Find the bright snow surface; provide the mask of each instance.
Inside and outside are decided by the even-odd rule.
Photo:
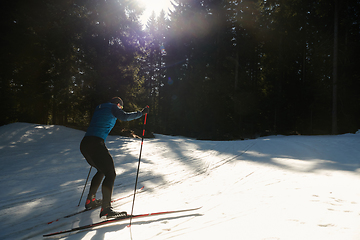
[[[202,141],[181,137],[157,135],[155,139],[144,139],[138,186],[145,186],[144,190],[136,195],[134,214],[201,207],[198,211],[150,217],[134,220],[131,228],[128,221],[80,232],[60,235],[56,239],[131,239],[135,240],[154,239],[243,239],[247,240],[312,239],[360,240],[360,133],[331,136],[272,136],[240,141]],[[0,127],[0,181],[1,187],[0,210],[0,239],[43,239],[42,235],[99,221],[99,209],[49,224],[47,223],[63,216],[83,209],[88,189],[88,184],[81,205],[77,207],[84,184],[90,167],[79,152],[79,145],[84,132],[60,126],[22,123],[15,123]],[[109,135],[106,143],[114,159],[117,175],[114,188],[113,199],[133,193],[141,140]],[[132,197],[127,197],[113,206],[118,210],[131,211]],[[101,198],[100,188],[97,195]],[[96,172],[92,169],[91,176]]]

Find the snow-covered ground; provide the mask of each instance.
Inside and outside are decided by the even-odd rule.
[[[154,239],[243,239],[247,240],[312,239],[360,240],[360,133],[331,136],[273,136],[241,141],[201,141],[188,138],[157,135],[155,139],[144,139],[138,186],[145,186],[144,190],[136,196],[134,214],[196,207],[203,206],[199,211],[150,217],[133,221],[130,229],[127,221],[86,231],[61,235],[55,238],[68,239],[131,239],[135,240]],[[43,234],[66,229],[99,221],[99,210],[88,212],[50,224],[46,223],[60,217],[83,209],[84,197],[79,208],[77,206],[89,169],[79,150],[79,144],[85,132],[62,127],[23,123],[16,123],[0,127],[0,182],[1,186],[0,211],[0,239],[43,239]],[[117,173],[113,198],[117,198],[133,192],[141,140],[115,136],[108,136],[107,145],[114,159]],[[132,201],[131,197],[118,201],[116,209],[130,212]]]

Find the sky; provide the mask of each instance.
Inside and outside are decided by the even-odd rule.
[[[153,11],[154,11],[157,16],[158,16],[162,9],[167,13],[169,8],[172,8],[171,1],[172,0],[138,0],[141,6],[143,6],[145,9],[143,14],[141,18],[140,19],[142,24],[145,25],[147,22]]]

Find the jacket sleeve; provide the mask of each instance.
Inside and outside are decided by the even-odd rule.
[[[142,113],[140,111],[128,113],[119,108],[118,106],[114,105],[113,104],[111,111],[113,115],[113,116],[122,121],[129,121],[137,119],[141,117],[142,117]]]

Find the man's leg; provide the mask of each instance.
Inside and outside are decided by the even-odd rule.
[[[99,171],[100,171],[105,174],[105,178],[102,185],[102,192],[103,198],[102,205],[102,209],[100,212],[100,217],[104,217],[108,218],[115,217],[123,217],[127,216],[127,212],[118,212],[113,210],[111,206],[111,199],[113,191],[114,182],[116,177],[116,174],[113,159],[105,145],[104,143],[103,146],[99,151],[98,153],[102,156],[97,159],[101,159],[101,165],[96,161],[95,162],[96,165]]]
[[[93,177],[91,183],[89,191],[89,194],[87,195],[91,196],[96,195],[96,193],[103,179],[104,175],[102,172],[98,171]]]
[[[98,138],[94,138],[97,144],[90,144],[91,149],[87,149],[90,154],[86,154],[83,153],[86,158],[90,165],[94,166],[98,171],[94,176],[92,180],[89,195],[95,194],[104,176],[105,176],[102,186],[102,191],[103,199],[102,204],[104,208],[111,206],[111,200],[113,189],[114,182],[116,177],[116,174],[113,159],[106,146],[103,140]],[[86,155],[91,155],[89,156],[85,156]]]
[[[88,199],[92,200],[95,196],[104,176],[104,174],[100,171],[95,163],[100,156],[101,159],[101,155],[99,156],[98,157],[98,153],[103,147],[102,143],[101,145],[102,139],[95,137],[85,137],[82,141],[80,145],[80,150],[83,155],[88,163],[92,166],[98,170],[96,174],[92,178],[88,196]]]
[[[102,186],[102,193],[103,197],[102,204],[102,210],[100,213],[100,217],[116,217],[125,216],[128,214],[125,212],[117,212],[112,210],[111,205],[111,200],[115,178],[116,178],[116,174],[113,160],[103,140],[92,146],[90,150],[89,148],[90,156],[89,156],[82,150],[83,154],[89,163],[91,165],[95,167],[98,171],[93,178],[92,183],[90,188],[90,192],[96,191],[100,183],[99,179],[102,179],[103,175],[105,176]]]
[[[114,182],[116,177],[115,169],[111,169],[113,170],[109,170],[106,174],[105,172],[105,178],[102,185],[102,191],[103,199],[102,206],[103,208],[110,207],[111,205],[111,199],[113,191]]]

